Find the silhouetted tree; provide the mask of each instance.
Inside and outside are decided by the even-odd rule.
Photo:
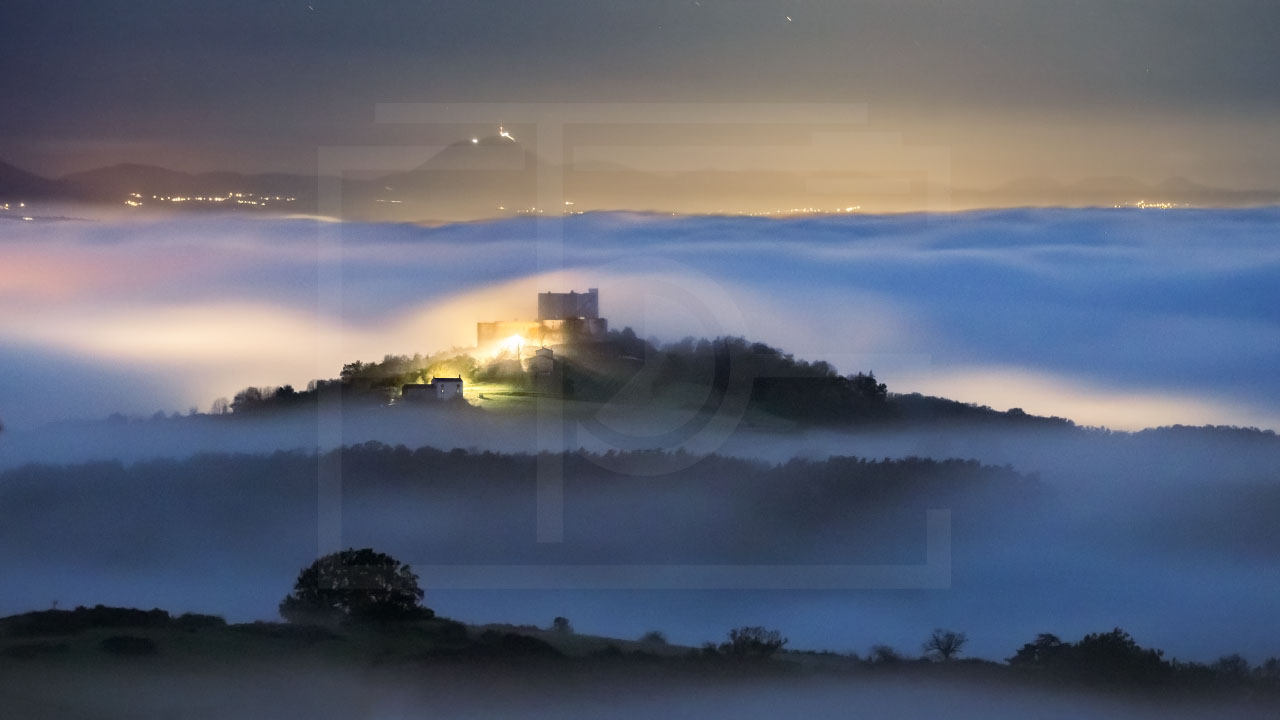
[[[629,327],[625,327],[618,336],[620,353],[627,356],[643,358],[650,348],[647,343],[639,338],[633,329]]]
[[[729,631],[728,641],[720,645],[720,651],[724,654],[738,657],[764,659],[771,656],[787,644],[788,640],[777,630],[769,630],[761,626],[744,626]]]
[[[878,400],[883,400],[887,395],[887,385],[883,383],[878,382],[873,372],[864,374],[860,372],[855,375],[851,375],[848,379],[855,390],[864,398]]]
[[[1231,654],[1219,658],[1212,666],[1215,671],[1222,675],[1232,679],[1241,680],[1246,678],[1250,675],[1252,668],[1248,660],[1239,654]]]
[[[222,415],[230,413],[230,401],[224,397],[219,397],[211,403],[210,414],[215,415]]]
[[[558,616],[553,619],[551,626],[551,629],[556,632],[566,634],[571,634],[573,631],[570,621],[566,617]]]
[[[1007,660],[1010,665],[1027,667],[1036,666],[1043,667],[1059,662],[1065,653],[1071,649],[1070,644],[1064,643],[1055,635],[1048,633],[1043,633],[1038,635],[1034,642],[1025,644],[1015,655]]]
[[[1127,632],[1117,628],[1109,632],[1089,634],[1075,644],[1067,643],[1050,634],[1040,634],[1035,642],[1026,644],[1008,662],[1014,666],[1040,668],[1049,671],[1109,682],[1151,682],[1167,677],[1173,672],[1173,666],[1163,659],[1163,651],[1140,647]]]
[[[281,616],[292,622],[391,621],[433,617],[431,610],[419,605],[424,593],[410,567],[388,555],[366,548],[361,550],[350,549],[322,557],[300,572],[292,592],[281,601],[279,608]]]
[[[1071,654],[1073,664],[1080,672],[1113,680],[1148,681],[1166,676],[1171,670],[1170,664],[1163,660],[1163,650],[1141,648],[1127,632],[1115,627],[1111,632],[1086,635],[1074,648]]]
[[[939,628],[935,629],[923,645],[923,649],[926,656],[933,657],[945,662],[960,654],[967,643],[967,637],[965,633],[952,631]]]
[[[340,378],[344,381],[349,381],[361,376],[366,371],[366,366],[364,362],[358,360],[352,363],[345,364],[340,372]]]
[[[257,409],[263,405],[266,398],[274,394],[274,388],[246,387],[235,395],[230,406],[232,413],[244,413]]]

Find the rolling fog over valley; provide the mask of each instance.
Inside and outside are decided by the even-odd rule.
[[[896,392],[918,392],[1127,430],[1178,423],[1280,426],[1276,307],[1280,256],[1273,237],[1277,210],[1097,210],[997,210],[957,214],[825,217],[786,220],[610,214],[569,216],[547,242],[531,218],[438,227],[208,217],[143,221],[40,222],[7,224],[0,242],[0,352],[11,380],[0,387],[0,417],[10,429],[32,428],[54,420],[206,410],[212,401],[247,386],[291,384],[300,389],[313,379],[334,377],[344,363],[475,345],[475,322],[529,316],[536,292],[565,287],[599,287],[610,326],[664,341],[738,334],[850,372],[872,370]],[[538,247],[563,248],[563,267],[539,271]]]
[[[271,619],[289,573],[316,551],[322,457],[341,458],[341,542],[384,548],[418,566],[530,566],[535,589],[500,591],[426,585],[432,608],[467,621],[539,622],[565,613],[591,632],[628,636],[659,625],[675,639],[694,645],[737,623],[784,625],[796,647],[860,652],[876,642],[911,649],[929,626],[965,627],[977,656],[998,659],[1038,632],[1082,633],[1119,626],[1178,657],[1207,660],[1234,651],[1262,660],[1280,641],[1265,619],[1280,589],[1268,577],[1275,558],[1280,443],[1272,433],[1204,429],[1138,430],[1177,423],[1275,426],[1277,328],[1272,309],[1280,260],[1269,233],[1276,211],[1019,210],[936,216],[878,216],[786,220],[605,214],[563,220],[564,271],[536,273],[532,222],[517,220],[429,228],[274,219],[97,220],[22,224],[1,243],[0,300],[13,309],[0,324],[10,378],[1,389],[0,490],[6,575],[40,577],[0,597],[0,611],[101,602],[220,613],[237,620]],[[544,287],[601,286],[601,313],[644,338],[745,336],[848,372],[873,369],[895,394],[916,391],[1124,429],[947,420],[847,427],[763,422],[750,412],[719,407],[718,423],[673,442],[664,434],[690,418],[684,405],[566,402],[566,432],[539,437],[537,413],[332,404],[265,415],[185,415],[241,388],[334,377],[345,362],[474,345],[476,322],[524,315]],[[949,566],[940,587],[913,589],[676,589],[554,589],[556,565],[922,564],[929,510],[950,512]],[[568,451],[564,544],[536,544],[535,453]],[[844,458],[981,462],[904,471],[888,486],[833,479]],[[632,472],[608,457],[615,451],[688,451],[667,470]],[[155,408],[182,411],[183,417],[150,417]],[[67,287],[67,273],[90,281]]]
[[[1280,4],[1243,0],[1074,0],[1068,3],[728,0],[123,2],[8,0],[0,19],[0,581],[0,716],[37,720],[544,718],[1262,719],[1280,714],[1280,133]]]
[[[799,647],[861,652],[877,641],[910,649],[922,628],[946,622],[973,634],[973,653],[995,659],[1038,632],[1082,633],[1118,624],[1182,659],[1204,659],[1239,650],[1263,658],[1280,638],[1265,629],[1276,591],[1267,571],[1277,560],[1274,514],[1280,507],[1280,487],[1273,478],[1280,444],[1273,436],[1234,438],[1205,431],[1124,436],[1005,433],[1002,442],[1024,448],[1020,463],[1039,463],[1034,472],[964,461],[904,460],[869,464],[853,459],[763,462],[711,457],[692,462],[677,456],[569,456],[566,465],[565,541],[554,545],[535,544],[535,457],[369,446],[350,447],[342,453],[341,539],[348,545],[385,547],[421,568],[478,564],[531,566],[536,590],[470,590],[445,568],[434,588],[430,570],[423,570],[431,607],[464,620],[538,623],[547,615],[564,614],[589,631],[630,637],[658,624],[675,639],[696,645],[721,626],[763,620],[785,626]],[[104,602],[223,613],[240,620],[271,618],[289,570],[315,551],[320,474],[315,456],[292,453],[268,455],[197,455],[189,459],[19,468],[0,475],[6,546],[6,575],[40,574],[42,582],[6,600],[5,612],[48,603]],[[797,589],[655,590],[556,590],[554,566],[589,564],[925,564],[927,510],[950,512],[949,575],[935,589]],[[980,437],[955,434],[957,453],[983,449]],[[849,443],[872,451],[904,438],[855,439]],[[32,503],[50,509],[36,517],[20,512]]]

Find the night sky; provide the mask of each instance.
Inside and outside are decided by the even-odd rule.
[[[373,120],[378,102],[553,102],[586,101],[866,102],[872,129],[903,134],[905,142],[949,148],[957,184],[985,187],[1026,175],[1069,179],[1126,175],[1150,182],[1176,176],[1228,188],[1280,187],[1280,140],[1272,128],[1280,103],[1274,80],[1280,73],[1280,6],[1269,2],[919,2],[842,2],[686,0],[667,2],[560,2],[275,0],[255,2],[6,2],[0,29],[0,158],[40,173],[59,174],[127,160],[187,170],[315,171],[317,146],[451,141],[485,129],[380,125]]]

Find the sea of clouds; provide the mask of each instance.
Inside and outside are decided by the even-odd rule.
[[[92,464],[70,483],[51,483],[22,464],[181,457],[210,451],[257,452],[367,441],[529,452],[547,448],[530,418],[477,412],[431,423],[381,408],[276,419],[102,422],[112,412],[144,416],[199,407],[248,385],[304,384],[311,378],[336,376],[343,362],[471,345],[476,321],[531,317],[537,291],[600,288],[602,310],[614,327],[630,326],[646,337],[745,335],[849,371],[874,370],[895,392],[920,391],[1119,428],[1207,422],[1280,428],[1279,211],[1096,209],[774,219],[606,214],[427,227],[208,216],[0,223],[0,421],[0,468],[11,481],[0,487],[0,575],[24,578],[0,598],[0,614],[48,605],[103,602],[222,612],[234,619],[270,618],[293,573],[317,550],[319,476],[297,503],[254,506],[271,516],[257,526],[222,517],[176,477],[171,494],[100,485]],[[461,620],[541,623],[565,613],[583,630],[630,637],[657,626],[684,643],[713,639],[734,625],[767,623],[785,629],[798,646],[864,650],[873,641],[909,650],[935,624],[971,631],[974,654],[996,659],[1043,631],[1070,638],[1119,625],[1180,657],[1206,660],[1236,650],[1256,661],[1280,650],[1268,619],[1275,605],[1275,439],[1223,434],[1143,438],[1095,433],[965,429],[795,433],[723,429],[696,435],[696,449],[782,462],[793,457],[964,457],[1039,474],[1052,501],[1035,516],[1001,503],[953,509],[955,525],[984,528],[980,541],[956,534],[950,588],[912,591],[496,591],[432,588],[432,606]],[[391,498],[362,514],[370,534],[343,538],[409,553],[438,546],[454,523],[494,522],[494,514],[428,517]],[[609,435],[580,434],[569,449],[610,450]],[[696,530],[706,514],[689,511],[674,519]],[[506,511],[527,521],[535,510],[526,503]],[[607,531],[589,542],[605,548]]]
[[[614,326],[666,341],[686,336],[745,335],[811,359],[828,359],[842,371],[874,370],[895,392],[917,391],[1125,429],[1181,422],[1280,427],[1280,256],[1280,208],[1247,210],[1027,209],[926,215],[832,216],[786,219],[609,214],[519,219],[440,226],[338,223],[313,218],[257,219],[217,216],[15,222],[0,224],[0,420],[15,429],[66,419],[206,409],[211,401],[249,385],[305,384],[309,379],[335,376],[344,362],[473,345],[476,321],[532,317],[536,291],[600,288],[602,312]]]

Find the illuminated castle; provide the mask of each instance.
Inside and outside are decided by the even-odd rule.
[[[484,348],[515,343],[522,345],[543,347],[588,342],[603,338],[607,333],[607,320],[599,316],[599,294],[597,288],[591,288],[585,293],[570,292],[566,293],[545,292],[539,293],[537,319],[530,321],[519,320],[486,322],[477,322],[477,347]]]

